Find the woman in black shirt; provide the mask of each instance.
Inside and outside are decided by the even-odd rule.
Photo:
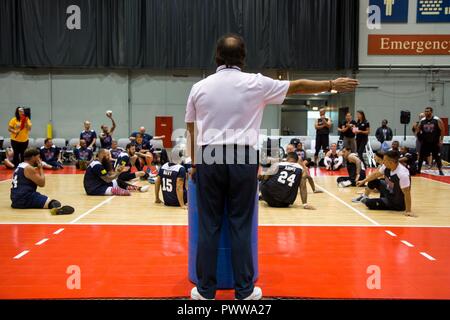
[[[360,110],[358,110],[356,114],[357,114],[357,120],[356,127],[354,131],[356,135],[357,152],[360,159],[364,162],[363,155],[364,151],[365,153],[365,148],[368,141],[368,136],[370,132],[370,125],[368,121],[366,120],[364,112]]]

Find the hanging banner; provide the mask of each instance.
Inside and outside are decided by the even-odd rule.
[[[450,34],[445,35],[368,35],[368,55],[450,55]]]

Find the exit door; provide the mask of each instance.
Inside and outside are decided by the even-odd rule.
[[[173,129],[173,117],[171,116],[158,116],[156,117],[155,118],[155,135],[158,136],[164,135],[165,137],[163,140],[163,144],[164,148],[172,148],[172,144],[171,137]]]

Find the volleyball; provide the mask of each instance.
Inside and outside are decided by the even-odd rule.
[[[110,110],[106,111],[106,116],[112,116],[112,112],[113,111]]]

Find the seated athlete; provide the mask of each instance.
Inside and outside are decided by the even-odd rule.
[[[403,165],[409,170],[410,176],[413,176],[417,174],[417,163],[416,165],[417,158],[417,154],[415,153],[410,153],[408,147],[404,146],[400,148],[400,155],[399,162]]]
[[[169,206],[178,206],[183,209],[186,209],[187,198],[186,181],[186,169],[182,165],[169,162],[163,165],[160,169],[157,177],[155,183],[155,203],[161,203],[160,196],[159,198],[160,188],[162,190],[164,205]]]
[[[9,148],[6,148],[5,158],[4,160],[4,164],[7,169],[14,169],[15,167],[14,163],[13,162],[14,156],[14,152],[12,148],[11,147],[7,147]]]
[[[313,192],[316,193],[322,193],[323,191],[316,189],[316,187],[313,179],[310,174],[308,167],[309,160],[305,160],[299,155],[298,150],[295,149],[294,145],[290,144],[286,146],[286,153],[295,152],[296,152],[299,158],[298,164],[299,163],[303,170],[302,179],[302,184],[304,183],[305,187],[304,190],[305,194],[304,196],[301,192],[302,198],[303,199],[305,199],[303,203],[306,203],[306,191],[307,193],[306,185],[306,181],[308,181],[310,185]],[[303,190],[302,188],[301,191]]]
[[[308,168],[314,165],[314,164],[311,160],[311,158],[307,158],[307,156],[306,152],[303,148],[303,146],[302,142],[299,142],[296,147],[296,152],[298,156],[302,159],[302,161]],[[287,151],[286,152],[287,154]]]
[[[392,141],[391,146],[391,148],[387,151],[395,151],[399,152],[400,145],[399,141],[396,140]]]
[[[40,149],[40,154],[41,160],[45,162],[50,168],[55,170],[64,168],[60,160],[61,153],[60,152],[60,148],[57,147],[53,145],[52,139],[48,138],[44,140],[44,147],[43,145]]]
[[[110,130],[109,127],[105,125],[101,125],[100,141],[101,147],[102,148],[106,149],[110,149],[112,146],[112,135],[115,130],[116,126],[116,124],[113,118],[112,117],[112,112],[111,114],[107,113],[106,115],[112,122],[112,126]]]
[[[45,177],[40,156],[39,150],[35,148],[27,148],[24,154],[24,162],[20,163],[14,172],[12,180],[12,186],[10,196],[12,202],[11,207],[18,209],[22,209],[41,208],[50,209],[51,214],[58,215],[72,214],[74,212],[74,208],[69,206],[62,206],[60,202],[56,200],[52,200],[36,191],[38,186],[43,188],[45,185]]]
[[[286,161],[275,163],[272,174],[263,176],[262,177],[260,185],[261,196],[262,200],[266,201],[269,206],[274,207],[288,207],[295,202],[299,189],[302,196],[302,201],[304,209],[314,209],[312,206],[308,205],[304,197],[306,194],[306,182],[303,186],[303,191],[302,188],[302,178],[303,170],[300,164],[298,163],[299,159],[298,155],[294,151],[287,154]]]
[[[345,177],[338,177],[337,182],[339,187],[343,187],[356,186],[356,181],[364,180],[366,176],[364,163],[360,160],[357,154],[351,152],[351,148],[347,147],[343,147],[342,156],[346,161],[347,169],[349,176]]]
[[[342,156],[338,153],[337,149],[337,145],[336,143],[332,143],[330,147],[330,149],[326,154],[324,160],[324,164],[326,169],[330,171],[333,171],[338,170],[342,167],[343,161],[343,160]]]
[[[152,155],[153,148],[149,141],[145,141],[140,133],[136,134],[135,140],[131,143],[135,146],[136,152],[137,157],[138,155],[138,159],[136,162],[136,166],[139,170],[143,170],[144,166],[150,167],[153,161],[153,153]]]
[[[134,173],[131,173],[130,170],[135,164],[138,158],[135,151],[135,146],[129,142],[126,147],[126,152],[122,152],[118,157],[114,168],[122,167],[127,168],[126,171],[123,171],[119,174],[118,179],[126,182],[138,178],[143,178],[144,180],[148,178],[148,174],[143,171],[138,171]]]
[[[139,187],[117,178],[120,174],[129,170],[129,167],[119,166],[114,171],[111,165],[109,151],[105,149],[100,149],[97,155],[97,159],[91,162],[86,170],[84,177],[84,189],[88,195],[108,195],[129,196],[131,191],[135,191],[146,192],[150,186]]]
[[[109,149],[111,157],[111,162],[114,167],[119,156],[125,150],[122,148],[118,147],[117,141],[113,139],[112,138],[111,147],[110,149]]]
[[[357,182],[357,186],[362,186],[366,183],[368,183],[365,193],[361,196],[360,202],[364,203],[370,210],[387,210],[404,211],[406,216],[417,216],[411,212],[411,195],[410,191],[411,181],[408,169],[399,163],[400,154],[396,151],[388,151],[384,156],[383,165],[376,171],[370,174],[368,177],[361,181]],[[370,193],[376,189],[380,194],[380,198],[369,198]],[[384,177],[384,180],[379,178]]]
[[[74,153],[76,160],[76,167],[77,169],[86,170],[87,167],[92,160],[93,158],[93,152],[91,148],[88,148],[86,141],[82,138],[80,141],[80,146],[74,149]]]

